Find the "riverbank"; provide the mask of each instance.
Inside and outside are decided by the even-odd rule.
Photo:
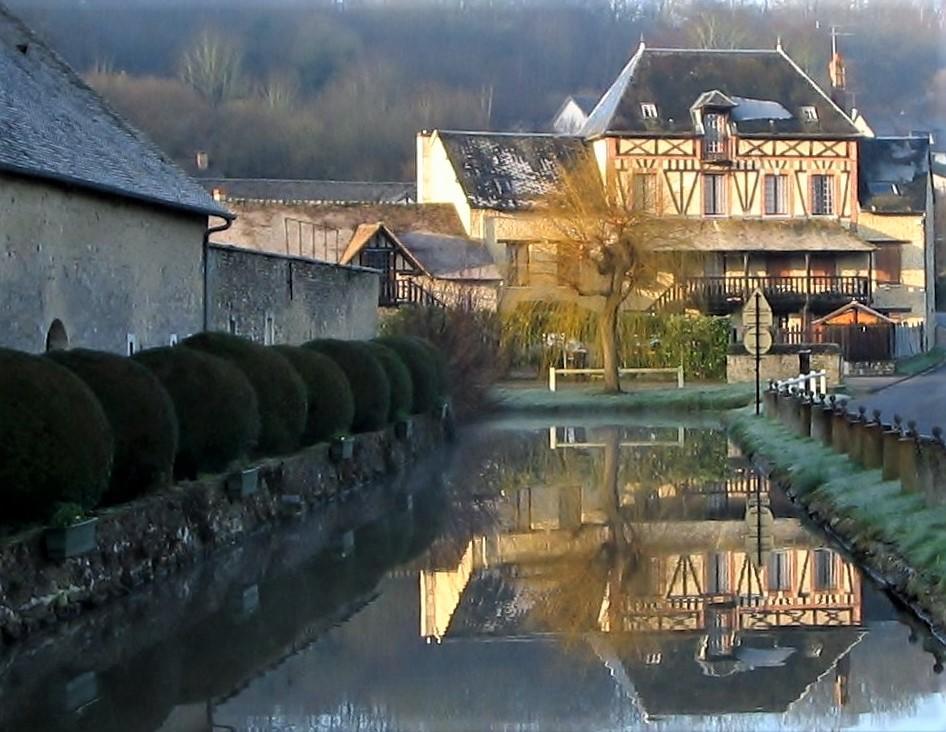
[[[747,456],[768,468],[772,479],[780,482],[788,493],[871,573],[910,606],[942,637],[946,628],[946,510],[941,506],[929,506],[921,494],[906,492],[899,481],[884,480],[881,469],[867,470],[848,457],[812,439],[799,436],[789,428],[763,417],[756,417],[746,409],[726,415],[725,421],[731,436]]]
[[[409,437],[402,439],[394,428],[353,435],[353,458],[335,463],[328,444],[319,444],[291,455],[259,461],[256,492],[241,497],[228,490],[228,475],[222,474],[179,484],[122,505],[97,511],[97,542],[92,552],[58,562],[47,559],[43,529],[37,528],[5,539],[0,548],[0,648],[40,629],[72,617],[170,573],[224,547],[233,546],[251,534],[287,518],[298,518],[357,493],[360,489],[399,472],[443,443],[444,431],[439,419],[426,416],[413,417]]]
[[[554,414],[568,412],[597,412],[622,413],[639,412],[647,409],[673,411],[728,410],[746,406],[754,400],[754,384],[695,385],[678,388],[654,388],[642,389],[615,394],[602,393],[600,384],[583,386],[571,386],[552,393],[545,386],[525,387],[499,387],[494,390],[493,396],[496,411],[532,414]]]

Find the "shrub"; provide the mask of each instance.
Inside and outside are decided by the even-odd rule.
[[[326,440],[339,433],[346,433],[351,430],[355,409],[352,391],[345,374],[331,358],[314,350],[293,346],[280,345],[272,347],[288,360],[306,385],[308,406],[306,426],[303,435],[303,443],[307,445]]]
[[[356,432],[369,431],[379,429],[387,423],[390,406],[390,386],[388,378],[383,367],[366,343],[331,339],[320,339],[306,343],[304,347],[313,349],[331,358],[345,374],[349,381],[354,399],[355,411],[352,428]]]
[[[228,362],[197,350],[178,346],[146,350],[134,355],[133,360],[147,367],[163,385],[173,402],[178,422],[179,441],[175,464],[175,476],[183,478],[195,478],[198,472],[220,472],[233,462],[249,455],[257,444],[260,428],[256,393],[244,373]]]
[[[3,520],[15,521],[45,520],[52,514],[57,503],[75,503],[87,511],[95,507],[108,487],[113,457],[113,436],[103,409],[88,386],[70,371],[49,359],[0,348],[0,489],[4,494]]]
[[[437,368],[427,349],[419,342],[413,338],[401,336],[387,336],[376,339],[376,343],[380,344],[395,352],[401,359],[410,373],[413,389],[413,396],[411,413],[418,414],[428,412],[433,409],[437,402],[439,397]]]
[[[397,352],[379,342],[368,342],[367,344],[384,369],[389,381],[390,393],[388,421],[393,422],[412,413],[413,409],[413,383],[411,374],[404,361]]]
[[[242,370],[256,391],[260,418],[260,433],[257,451],[262,454],[282,454],[290,452],[298,448],[306,420],[306,388],[301,378],[285,358],[275,350],[269,349],[237,336],[224,333],[199,333],[182,342],[187,347],[200,350],[225,359]]]
[[[110,485],[104,497],[105,503],[121,503],[167,483],[172,478],[178,438],[176,415],[170,397],[158,379],[146,368],[133,360],[113,354],[80,349],[68,351],[52,351],[48,356],[77,375],[93,392],[102,406],[112,429],[115,453]]]

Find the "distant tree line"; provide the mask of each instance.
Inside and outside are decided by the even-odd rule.
[[[59,0],[16,0],[11,4],[112,103],[191,171],[195,150],[207,151],[215,175],[360,179],[408,179],[413,177],[415,132],[425,128],[543,130],[568,93],[602,93],[643,37],[650,46],[774,47],[776,40],[817,80],[825,83],[832,25],[839,27],[855,104],[882,133],[946,126],[946,54],[943,50],[945,9],[938,0],[761,0],[753,2],[702,0],[415,0],[411,1],[293,0],[265,4],[218,0],[209,3],[91,0],[79,5]]]

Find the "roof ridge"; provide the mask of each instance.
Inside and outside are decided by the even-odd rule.
[[[657,52],[666,53],[670,52],[674,53],[678,52],[687,53],[758,53],[775,54],[779,52],[778,49],[750,48],[739,48],[725,49],[721,48],[663,47],[650,47],[644,46],[644,52]]]
[[[272,178],[250,177],[198,177],[193,179],[204,182],[209,181],[249,181],[271,183],[342,183],[346,184],[387,185],[415,185],[415,181],[377,181],[355,180],[329,179],[303,178]]]

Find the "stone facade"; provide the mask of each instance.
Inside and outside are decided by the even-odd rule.
[[[47,334],[56,319],[63,325],[69,346],[127,353],[130,343],[137,349],[164,345],[202,329],[202,263],[201,244],[207,218],[202,216],[52,185],[39,180],[0,174],[0,309],[5,317],[0,333],[0,346],[32,352],[45,351]]]
[[[237,248],[211,245],[208,250],[208,329],[235,333],[262,343],[300,343],[316,338],[366,339],[375,336],[377,328],[378,277],[376,272],[358,267],[341,266],[299,257],[289,257]]]
[[[797,377],[799,373],[799,346],[773,346],[772,350],[761,357],[760,370],[763,385],[772,380],[779,380]],[[842,361],[839,347],[832,344],[818,344],[803,347],[812,350],[811,363],[811,371],[826,371],[828,386],[840,384],[842,372]],[[752,382],[755,378],[755,361],[753,356],[749,355],[741,345],[733,345],[727,355],[727,383]]]

